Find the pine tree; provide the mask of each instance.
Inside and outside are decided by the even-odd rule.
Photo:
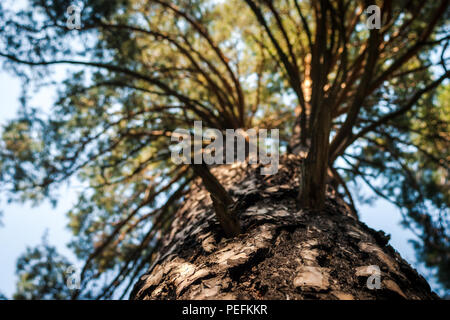
[[[388,297],[433,298],[428,286],[386,243],[386,238],[357,222],[355,194],[365,184],[378,196],[396,204],[403,213],[404,224],[419,234],[421,241],[415,243],[418,254],[429,267],[436,267],[439,281],[448,289],[450,281],[448,162],[450,158],[448,128],[449,115],[448,94],[449,1],[327,1],[268,0],[222,1],[197,0],[187,1],[83,0],[75,4],[80,10],[67,11],[73,2],[34,0],[22,10],[0,4],[0,54],[5,67],[24,78],[23,107],[17,118],[4,125],[0,142],[0,184],[3,196],[11,201],[57,200],[59,185],[76,177],[85,187],[76,206],[67,214],[74,236],[70,246],[84,266],[81,271],[81,288],[70,297],[127,297],[141,274],[148,272],[136,285],[133,297],[185,297],[202,288],[213,297],[229,294],[248,297],[343,298]],[[226,129],[279,129],[282,154],[281,172],[265,180],[255,166],[240,164],[250,171],[230,177],[224,170],[237,170],[224,166],[176,164],[171,160],[172,137],[176,129],[191,130],[195,120],[226,134]],[[58,98],[49,116],[26,104],[29,84],[45,84],[55,65],[65,65],[70,73],[58,86]],[[371,291],[360,281],[368,270],[350,268],[370,265],[380,265],[383,291]],[[232,254],[233,265],[209,275],[198,266],[221,252]],[[299,256],[297,265],[282,266],[282,249],[287,249],[285,258]],[[270,274],[280,280],[275,288],[261,280]],[[176,260],[172,268],[185,267],[177,278],[167,265]],[[280,287],[293,284],[282,296]],[[173,235],[183,229],[190,234]]]

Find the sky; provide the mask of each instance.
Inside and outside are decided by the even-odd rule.
[[[0,221],[4,224],[0,228],[0,292],[10,299],[15,290],[15,285],[18,279],[15,274],[16,259],[25,251],[26,247],[33,247],[41,243],[42,237],[47,230],[49,243],[57,248],[59,252],[74,261],[74,255],[66,246],[71,238],[71,233],[66,227],[68,220],[65,214],[76,201],[78,191],[72,187],[67,186],[61,190],[58,205],[54,209],[47,201],[37,207],[32,207],[28,204],[8,204],[0,201],[0,211],[4,211]],[[432,288],[436,290],[438,286],[426,274],[430,272],[422,265],[417,263],[412,245],[407,240],[416,239],[415,235],[410,231],[400,226],[401,216],[399,210],[391,204],[384,200],[377,200],[373,206],[363,205],[358,206],[361,220],[372,228],[383,231],[391,235],[390,244],[400,253],[402,257],[415,267],[418,271],[428,279]],[[0,69],[0,127],[5,124],[7,120],[13,119],[19,107],[19,98],[21,91],[21,81],[14,76]],[[48,112],[56,94],[52,88],[43,88],[33,96],[31,104]],[[65,69],[62,65],[57,72],[60,76],[64,73]]]
[[[0,226],[0,292],[10,298],[14,291],[17,278],[15,274],[16,259],[25,251],[26,247],[33,247],[41,243],[42,236],[47,230],[49,243],[57,247],[59,252],[70,258],[75,257],[66,245],[70,240],[71,235],[66,226],[68,221],[65,214],[76,201],[76,190],[72,190],[66,186],[61,191],[61,200],[55,208],[47,201],[37,207],[33,207],[29,204],[7,204],[1,196],[0,209],[4,214],[0,219],[2,226]],[[9,120],[14,118],[19,107],[19,98],[21,91],[21,83],[19,79],[0,69],[0,128]],[[48,110],[53,100],[48,98],[53,93],[49,88],[40,92],[31,100],[37,105],[42,106],[43,109]]]

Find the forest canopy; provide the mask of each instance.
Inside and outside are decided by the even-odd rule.
[[[39,204],[45,199],[58,201],[60,185],[75,179],[84,186],[77,203],[67,214],[73,237],[69,246],[82,264],[80,290],[57,289],[41,284],[71,264],[46,243],[25,253],[18,263],[19,284],[16,298],[126,298],[140,274],[148,268],[164,234],[198,171],[186,164],[176,165],[170,158],[171,135],[176,128],[192,129],[195,120],[201,120],[205,126],[219,130],[260,128],[280,130],[280,142],[283,152],[308,152],[303,188],[299,194],[299,204],[320,208],[329,176],[347,202],[357,210],[358,203],[369,200],[357,192],[365,184],[377,198],[387,199],[401,210],[404,225],[414,231],[420,240],[414,243],[418,257],[435,272],[436,277],[445,290],[450,290],[449,159],[450,84],[449,71],[450,12],[448,0],[351,1],[307,0],[175,0],[82,0],[30,0],[23,8],[8,0],[0,3],[0,58],[5,68],[23,79],[22,107],[16,118],[3,125],[0,131],[0,196],[2,200]],[[54,86],[59,94],[49,115],[28,103],[31,86]],[[377,5],[380,9],[380,29],[368,28],[366,7]],[[49,82],[55,65],[65,65],[68,71],[64,81],[57,83]],[[79,28],[68,28],[69,6],[80,8]]]

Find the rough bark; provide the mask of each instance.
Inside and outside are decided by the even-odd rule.
[[[296,203],[301,159],[292,155],[281,157],[279,172],[271,176],[260,176],[258,165],[251,166],[244,163],[217,167],[211,170],[236,202],[235,209],[241,222],[242,233],[236,238],[226,238],[216,220],[212,203],[207,191],[199,184],[193,186],[184,204],[177,213],[160,251],[153,264],[136,284],[131,294],[131,299],[394,299],[436,299],[427,282],[388,244],[388,238],[384,233],[374,231],[359,221],[348,205],[332,190],[328,188],[325,208],[317,212],[297,208]],[[367,280],[373,273],[369,267],[374,265],[380,268],[381,289],[368,289]]]
[[[312,129],[312,134],[311,145],[307,156],[305,160],[302,164],[302,172],[301,186],[298,197],[298,208],[309,208],[317,210],[323,210],[325,203],[325,195],[329,153],[329,149],[330,115],[328,110],[323,110],[323,106],[321,111],[320,109],[316,127]]]

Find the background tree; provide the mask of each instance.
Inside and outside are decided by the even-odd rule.
[[[67,299],[71,297],[71,292],[67,284],[68,277],[72,275],[68,273],[70,264],[65,257],[59,255],[55,247],[49,245],[46,234],[42,240],[41,245],[35,248],[27,248],[26,252],[17,260],[17,273],[19,280],[17,287],[17,291],[12,298],[17,299],[38,300],[47,299]]]
[[[76,176],[86,187],[77,204],[68,214],[74,237],[70,245],[79,260],[84,261],[81,288],[72,297],[93,296],[106,299],[119,290],[124,298],[139,275],[149,266],[179,206],[183,202],[195,176],[200,176],[215,202],[214,207],[223,228],[227,225],[218,213],[225,210],[225,217],[235,215],[220,183],[207,169],[174,164],[170,159],[170,137],[176,128],[191,128],[194,120],[202,120],[205,126],[218,129],[279,128],[282,147],[288,152],[304,155],[297,203],[298,207],[319,211],[324,208],[326,183],[332,184],[354,208],[353,196],[361,184],[367,184],[376,194],[396,204],[402,211],[405,224],[417,232],[422,241],[416,243],[417,251],[429,266],[438,267],[438,277],[444,286],[449,287],[449,272],[448,167],[449,156],[448,117],[448,65],[449,19],[448,1],[375,1],[381,9],[381,29],[367,29],[365,10],[373,1],[280,1],[178,1],[88,0],[76,2],[82,9],[80,30],[67,29],[67,9],[73,2],[34,0],[25,9],[17,11],[2,3],[0,9],[1,40],[0,53],[6,67],[24,78],[24,88],[31,83],[44,84],[54,64],[71,65],[66,81],[57,84],[59,95],[50,116],[26,104],[27,93],[23,97],[24,106],[17,118],[3,127],[0,159],[2,195],[14,201],[57,199],[58,185]],[[105,284],[94,294],[86,286],[93,281]]]

